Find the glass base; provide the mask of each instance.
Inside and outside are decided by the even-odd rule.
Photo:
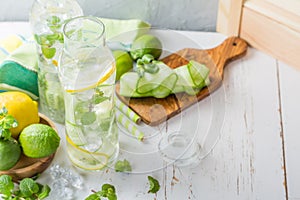
[[[158,144],[158,148],[163,160],[167,162],[168,164],[172,164],[178,167],[192,167],[197,166],[200,162],[200,158],[201,148],[200,144],[196,141],[196,138],[190,137],[188,135],[181,132],[173,132],[173,133],[163,136]]]

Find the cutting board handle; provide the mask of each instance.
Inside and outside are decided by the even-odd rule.
[[[209,53],[216,65],[220,75],[222,76],[224,67],[230,62],[237,59],[241,57],[246,53],[247,49],[247,45],[246,41],[238,37],[228,37],[223,43],[216,47],[208,50],[206,51]]]

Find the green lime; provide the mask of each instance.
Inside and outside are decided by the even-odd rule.
[[[125,51],[120,50],[116,50],[112,52],[116,61],[116,81],[118,81],[123,74],[129,71],[133,68],[133,61],[130,55]]]
[[[162,44],[158,38],[152,35],[143,35],[135,40],[132,44],[131,48],[130,53],[133,59],[136,60],[143,57],[143,55],[147,54],[151,54],[155,59],[158,59],[160,56],[162,52]]]
[[[49,126],[42,124],[34,124],[27,126],[21,133],[19,137],[19,141],[23,150],[23,153],[27,156],[33,158],[40,158],[49,156],[55,152],[58,147],[60,142],[60,138],[54,129]]]
[[[1,139],[0,142],[0,170],[2,171],[11,169],[18,161],[20,158],[21,153],[21,149],[20,146],[16,140],[11,138],[12,139],[6,140]]]

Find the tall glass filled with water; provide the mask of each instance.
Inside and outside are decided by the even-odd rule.
[[[60,123],[64,123],[64,105],[63,92],[59,81],[57,69],[59,56],[62,50],[64,41],[62,29],[64,23],[71,18],[78,16],[82,16],[83,14],[82,10],[76,0],[35,0],[31,10],[29,19],[36,44],[38,57],[38,76],[39,96],[41,111],[42,112],[53,120]]]
[[[64,91],[66,110],[65,120],[67,148],[69,157],[75,166],[88,170],[99,170],[111,164],[115,160],[118,155],[119,148],[118,137],[118,129],[116,125],[114,109],[115,73],[116,70],[113,56],[110,50],[105,43],[105,28],[102,22],[96,18],[83,16],[72,19],[64,25],[63,31],[65,42],[59,65],[59,75]]]

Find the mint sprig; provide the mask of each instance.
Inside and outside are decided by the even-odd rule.
[[[53,32],[57,31],[62,27],[62,23],[61,19],[57,16],[52,16],[48,18],[47,21],[47,25]]]
[[[39,189],[39,187],[37,183],[33,180],[30,178],[27,178],[23,179],[20,183],[19,188],[21,192],[24,197],[30,197],[34,194],[38,193]]]
[[[110,97],[106,96],[104,96],[104,92],[99,88],[97,87],[95,90],[95,94],[93,96],[93,100],[92,100],[94,104],[99,104],[105,101],[110,99]]]
[[[111,200],[117,200],[117,198],[116,191],[114,186],[109,184],[103,184],[102,186],[102,190],[97,192],[92,191],[94,192],[94,193],[88,196],[85,200],[102,200],[106,199]]]
[[[154,74],[158,72],[159,71],[159,67],[157,66],[157,62],[151,54],[145,54],[143,57],[137,60],[136,69],[136,70],[140,77],[143,77],[146,71],[147,72],[151,74]]]
[[[7,111],[6,107],[2,107],[0,110],[0,139],[5,139],[5,140],[10,138],[11,136],[11,134],[10,129],[18,126],[18,122],[16,120],[12,115],[8,114],[8,109]]]
[[[44,199],[49,196],[49,194],[51,190],[49,186],[47,185],[43,185],[36,182],[32,179],[30,178],[26,178],[20,181],[19,186],[16,185],[16,188],[12,180],[12,177],[8,175],[1,175],[0,178],[0,194],[2,194],[2,199],[5,200],[29,200],[27,199],[34,200],[40,200]]]
[[[34,35],[35,41],[41,46],[41,50],[44,57],[48,59],[52,59],[56,54],[57,53],[57,49],[54,47],[53,46],[57,40],[60,43],[64,43],[64,37],[62,31],[61,33],[61,28],[64,23],[58,16],[52,16],[47,19],[47,25],[52,32],[53,33],[37,35],[37,34]]]

